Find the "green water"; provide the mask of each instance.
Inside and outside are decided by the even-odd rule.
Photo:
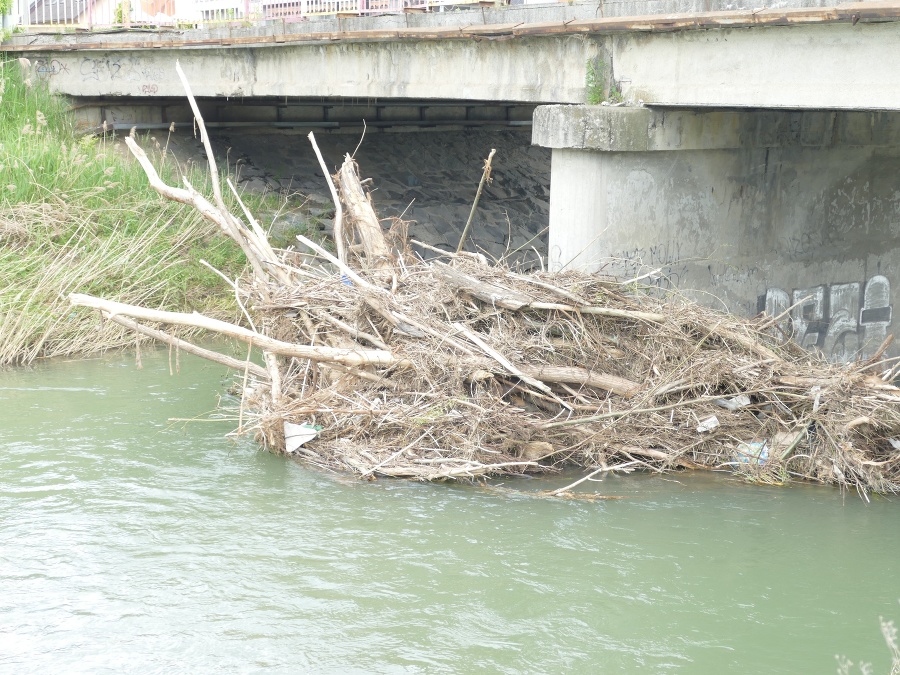
[[[169,423],[168,418],[193,418],[213,408],[228,379],[224,369],[184,357],[180,374],[170,376],[165,352],[144,355],[142,371],[128,354],[81,362],[59,362],[0,375],[0,673],[834,673],[836,653],[874,662],[876,673],[888,672],[888,653],[880,636],[878,616],[900,619],[900,548],[897,500],[863,501],[827,488],[806,486],[783,489],[747,486],[719,476],[695,475],[609,477],[589,488],[627,499],[591,503],[551,501],[468,486],[335,480],[226,436],[232,422]],[[527,491],[562,485],[578,474],[546,480],[507,480],[506,487]]]

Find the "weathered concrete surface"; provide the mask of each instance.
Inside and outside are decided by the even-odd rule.
[[[665,16],[595,18],[542,22],[515,22],[515,14],[504,15],[507,23],[460,25],[452,12],[440,27],[349,30],[342,26],[340,32],[286,32],[282,25],[247,30],[247,35],[193,37],[169,33],[129,34],[126,41],[112,35],[61,37],[53,45],[39,36],[29,36],[31,44],[11,43],[2,49],[32,54],[37,70],[55,91],[73,96],[172,96],[181,93],[173,72],[175,58],[181,59],[199,95],[235,97],[298,96],[493,100],[578,103],[600,95],[668,106],[875,109],[900,110],[900,7],[899,3],[859,2],[830,8],[737,10]],[[597,75],[598,87],[589,86],[589,71]]]
[[[900,282],[896,272],[900,258],[900,114],[798,113],[709,113],[606,109],[598,117],[607,124],[594,136],[587,134],[583,142],[556,143],[552,158],[549,256],[552,269],[574,266],[594,270],[604,269],[632,278],[651,273],[647,280],[661,287],[692,289],[696,298],[747,316],[764,309],[775,316],[799,301],[784,324],[802,345],[816,345],[835,360],[873,353],[889,331],[896,331],[891,308],[900,298]],[[560,119],[559,111],[537,109],[534,139],[566,137],[541,128],[538,120]],[[583,121],[596,113],[584,111],[571,115]]]
[[[183,96],[184,90],[174,71],[176,58],[181,64],[196,96],[221,97],[321,97],[441,99],[501,100],[537,102],[583,102],[586,63],[600,54],[596,41],[554,37],[516,40],[499,43],[452,40],[423,42],[382,42],[271,46],[252,48],[186,49],[92,52],[58,52],[46,55],[30,55],[37,74],[56,92],[77,97],[110,96],[153,97]]]
[[[798,25],[755,29],[727,29],[644,35],[631,34],[615,38],[612,53],[615,77],[625,98],[629,100],[651,102],[658,105],[867,109],[900,110],[900,23],[860,24]]]
[[[513,0],[510,5],[494,7],[462,5],[435,12],[376,15],[364,17],[309,16],[306,21],[286,23],[278,19],[251,25],[242,22],[197,29],[163,29],[153,32],[145,30],[60,35],[55,31],[13,34],[3,43],[14,46],[57,45],[61,43],[87,45],[100,41],[105,43],[132,42],[139,36],[149,41],[168,41],[218,39],[240,39],[257,37],[413,29],[432,29],[460,27],[561,23],[619,17],[638,17],[687,14],[698,15],[717,12],[754,11],[776,7],[780,10],[830,7],[833,0],[613,0],[569,2],[550,2],[538,5],[524,5]]]
[[[643,152],[778,147],[865,146],[900,147],[900,126],[897,113],[852,111],[718,110],[707,111],[638,107],[549,105],[536,107],[533,122],[532,141],[540,147],[619,152]]]

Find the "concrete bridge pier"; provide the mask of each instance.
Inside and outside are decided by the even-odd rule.
[[[695,299],[749,316],[763,310],[774,316],[799,303],[781,325],[801,345],[820,348],[832,361],[870,356],[890,332],[898,331],[891,312],[900,292],[900,112],[753,110],[697,110],[583,106],[542,106],[535,109],[533,143],[552,149],[549,252],[550,269],[575,268],[607,271],[631,278],[651,273],[643,282],[687,290]]]

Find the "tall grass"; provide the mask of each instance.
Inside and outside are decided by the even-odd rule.
[[[40,202],[46,200],[62,204],[77,203],[81,206],[102,208],[109,205],[109,198],[103,194],[112,189],[121,192],[140,187],[135,173],[119,162],[115,152],[111,152],[112,139],[99,141],[91,136],[78,137],[64,100],[50,95],[44,87],[22,79],[22,72],[15,61],[6,61],[0,69],[0,197],[0,205]]]
[[[233,316],[236,310],[231,292],[214,273],[197,263],[204,258],[232,278],[240,274],[245,262],[240,250],[190,208],[165,200],[152,191],[142,170],[110,133],[99,137],[77,135],[65,102],[49,94],[44,88],[24,79],[17,61],[0,61],[0,363],[26,363],[43,356],[91,352],[117,346],[133,339],[116,326],[99,327],[96,315],[69,309],[65,296],[72,291],[85,292],[116,300],[172,310],[197,310],[220,316]],[[142,141],[167,183],[180,184],[180,170],[154,138]],[[208,175],[194,171],[190,179],[199,190],[208,188]]]

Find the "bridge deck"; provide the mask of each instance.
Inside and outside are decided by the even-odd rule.
[[[304,30],[292,32],[298,24],[260,26],[254,31],[242,30],[230,35],[213,35],[208,31],[187,31],[189,37],[179,37],[184,31],[173,32],[166,30],[81,33],[76,35],[54,34],[52,40],[36,39],[35,35],[14,36],[0,46],[0,51],[13,53],[96,50],[121,50],[167,48],[231,47],[346,42],[383,42],[437,40],[498,40],[514,38],[575,35],[606,35],[620,33],[661,33],[698,30],[834,24],[882,23],[900,21],[900,2],[894,1],[852,2],[832,7],[776,8],[585,19],[545,22],[514,22],[502,24],[473,24],[462,26],[445,26],[326,31],[316,31],[312,23]],[[140,39],[122,39],[138,34]]]
[[[706,108],[766,108],[900,110],[900,0],[888,2],[854,2],[831,7],[768,8],[623,17],[586,18],[583,4],[578,18],[543,22],[540,18],[566,16],[569,8],[512,7],[485,11],[481,24],[478,11],[431,14],[426,25],[400,26],[397,17],[276,24],[222,31],[168,31],[12,36],[0,50],[32,57],[39,66],[36,75],[49,80],[53,90],[75,97],[146,97],[179,96],[183,93],[173,75],[174,61],[179,58],[198,96],[238,98],[303,97],[577,103],[607,100],[660,106]]]

